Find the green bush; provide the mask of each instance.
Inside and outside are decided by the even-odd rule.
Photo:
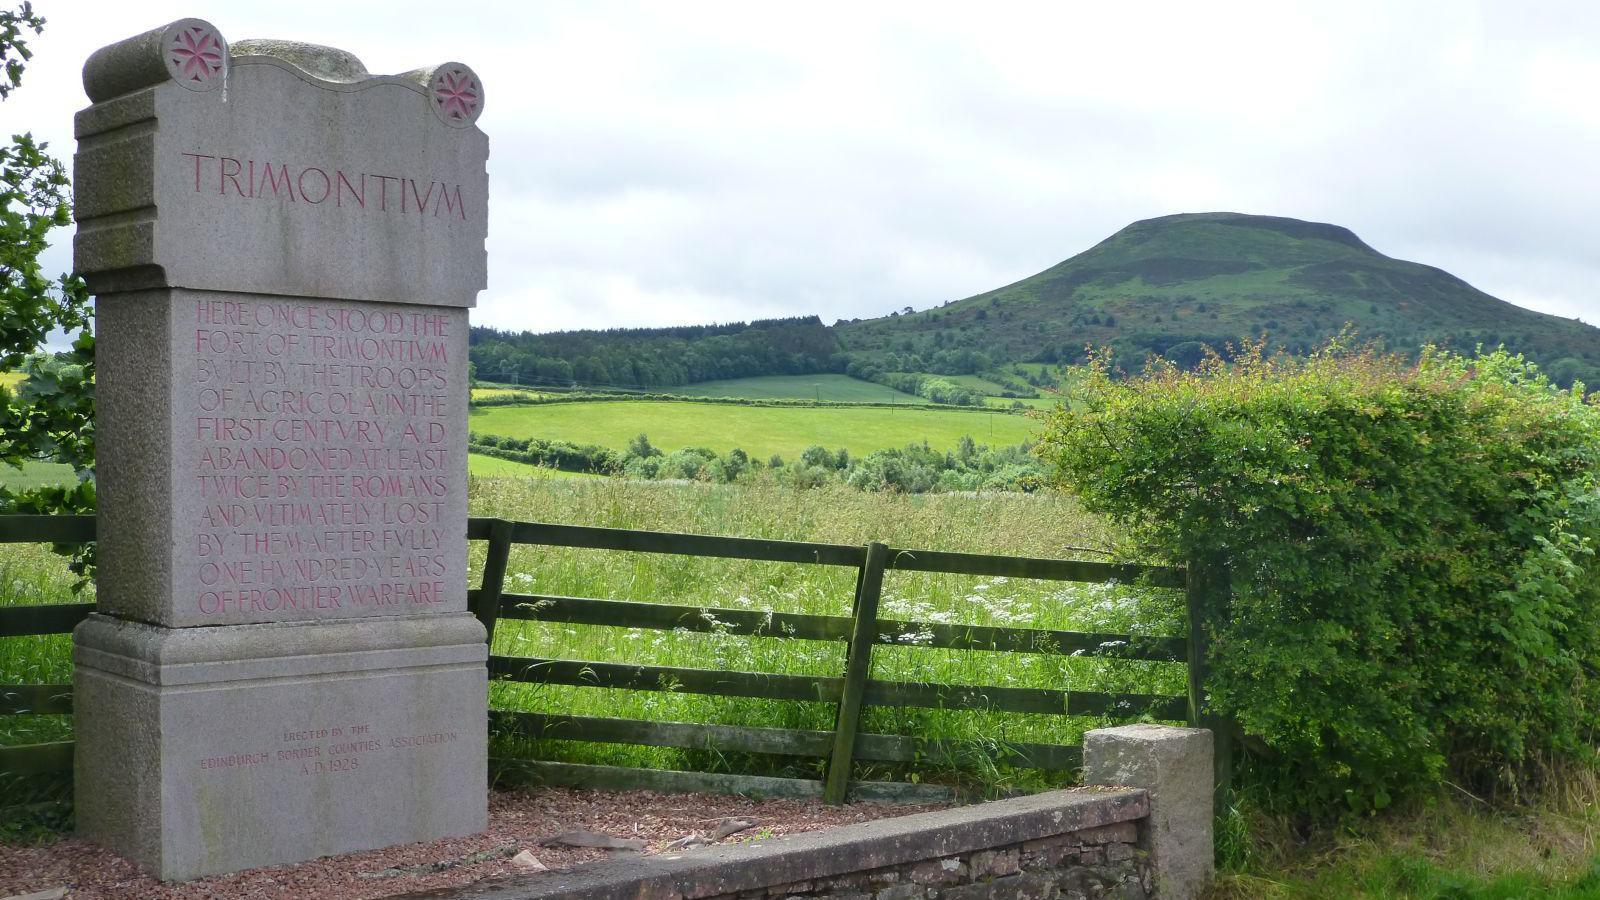
[[[1521,358],[1501,351],[1465,358],[1427,348],[1416,366],[1334,345],[1308,360],[1265,359],[1256,347],[1227,364],[1211,357],[1196,373],[1159,363],[1138,378],[1114,380],[1102,358],[1074,386],[1072,401],[1052,415],[1039,450],[1088,507],[1114,516],[1148,547],[1175,561],[1205,560],[1232,574],[1231,607],[1213,612],[1210,700],[1250,736],[1250,769],[1282,800],[1304,811],[1368,811],[1452,777],[1477,790],[1521,791],[1556,762],[1593,758],[1600,693],[1600,571],[1594,553],[1600,523],[1600,409],[1583,401],[1582,388],[1561,391]]]
[[[535,438],[516,438],[474,433],[469,433],[468,447],[471,452],[528,464],[575,472],[602,474],[614,474],[620,471],[624,461],[615,451],[596,445],[578,445],[559,440],[551,441]]]

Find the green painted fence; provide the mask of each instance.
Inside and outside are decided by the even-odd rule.
[[[846,643],[845,667],[839,675],[822,677],[626,664],[613,661],[489,656],[489,678],[517,682],[824,702],[838,707],[833,731],[763,728],[562,715],[490,708],[489,727],[496,733],[537,738],[788,755],[826,760],[822,781],[497,759],[496,770],[511,776],[585,787],[731,791],[794,796],[821,794],[830,803],[847,798],[912,799],[928,795],[926,786],[854,781],[855,762],[913,762],[980,751],[994,757],[993,745],[859,732],[862,710],[869,706],[905,706],[1213,723],[1202,703],[1207,610],[1220,609],[1225,577],[1183,568],[969,554],[916,549],[778,541],[472,518],[467,536],[488,543],[482,584],[469,592],[470,607],[492,636],[499,619],[555,622],[594,627],[712,630],[727,634]],[[518,544],[844,567],[858,570],[851,616],[822,616],[505,592],[510,547]],[[887,571],[932,572],[1080,582],[1133,582],[1186,591],[1190,634],[1181,638],[898,621],[877,617],[884,576]],[[871,653],[889,635],[912,632],[930,636],[918,647],[1043,654],[1061,654],[1187,663],[1188,696],[880,681],[871,678]],[[88,542],[96,536],[93,516],[0,516],[0,542]],[[94,609],[92,603],[0,607],[0,638],[68,632]],[[72,688],[69,684],[0,685],[0,714],[70,714]],[[0,748],[0,773],[24,775],[71,769],[72,744],[60,743]],[[1081,763],[1079,746],[1015,743],[1002,746],[996,761],[1022,767],[1070,771]],[[1225,787],[1229,768],[1225,729],[1218,729],[1219,788]]]

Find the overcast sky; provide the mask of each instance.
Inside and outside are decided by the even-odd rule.
[[[230,40],[271,36],[327,44],[355,52],[373,73],[394,73],[458,58],[482,75],[487,103],[479,124],[491,137],[489,276],[474,322],[535,330],[698,323],[815,313],[830,321],[959,299],[1024,277],[1077,253],[1135,219],[1222,209],[1344,224],[1381,252],[1438,266],[1511,303],[1600,323],[1600,3],[960,3],[461,2],[34,0],[49,21],[21,90],[0,106],[0,131],[30,130],[70,157],[72,113],[85,105],[79,71],[93,49],[186,15],[206,17]],[[55,271],[71,267],[65,231],[49,261]]]

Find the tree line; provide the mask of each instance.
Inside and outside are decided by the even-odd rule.
[[[470,357],[478,378],[505,383],[552,386],[578,385],[623,388],[651,388],[748,377],[842,372],[848,360],[840,353],[834,333],[814,316],[711,325],[664,328],[568,331],[538,334],[481,327],[472,328]]]

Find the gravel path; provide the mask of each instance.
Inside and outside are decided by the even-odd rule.
[[[308,896],[362,900],[423,889],[462,885],[485,878],[522,871],[510,862],[509,855],[526,848],[548,868],[562,868],[608,855],[606,850],[538,845],[541,839],[580,830],[647,842],[646,853],[661,852],[667,843],[695,833],[707,837],[728,818],[756,819],[758,825],[724,839],[729,842],[804,831],[922,811],[933,808],[863,804],[829,808],[816,800],[754,800],[725,796],[587,791],[548,788],[530,792],[490,792],[488,830],[483,834],[318,859],[294,865],[255,869],[172,886],[142,875],[133,864],[106,851],[70,838],[39,846],[0,845],[0,898],[66,886],[69,898],[184,898],[283,898]],[[469,860],[439,872],[381,872],[465,859]]]

